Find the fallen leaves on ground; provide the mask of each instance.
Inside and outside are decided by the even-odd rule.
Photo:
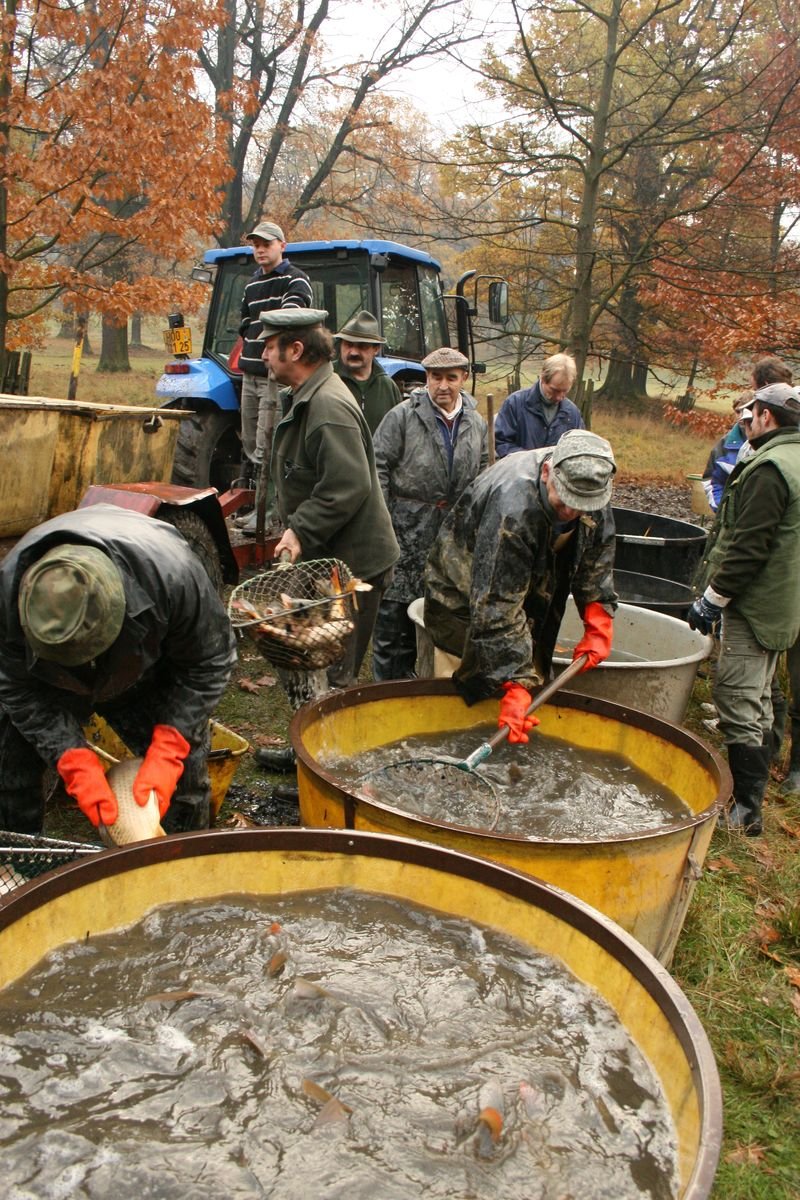
[[[275,686],[277,681],[275,676],[265,675],[254,681],[248,677],[244,676],[239,679],[238,684],[239,688],[250,693],[257,694],[261,688],[270,688]]]
[[[746,1145],[738,1144],[725,1157],[726,1161],[738,1165],[759,1165],[765,1161],[765,1148],[757,1144]]]
[[[733,860],[726,856],[722,855],[714,859],[708,860],[705,865],[707,870],[714,872],[721,870],[728,870],[735,874],[740,874],[739,869]]]

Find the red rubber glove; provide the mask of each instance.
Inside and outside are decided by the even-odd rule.
[[[68,793],[75,799],[80,810],[96,828],[99,823],[109,827],[116,822],[118,815],[117,800],[108,784],[99,757],[87,747],[69,749],[61,755],[56,765]]]
[[[613,626],[613,619],[598,602],[590,602],[585,608],[583,617],[584,635],[574,648],[573,660],[584,654],[588,654],[588,661],[581,673],[595,667],[608,658],[612,648]]]
[[[505,693],[500,703],[498,727],[509,727],[508,742],[512,744],[528,744],[528,732],[540,723],[535,715],[525,715],[532,702],[531,694],[521,685],[513,681],[507,681],[502,686]]]
[[[155,725],[151,742],[133,785],[133,793],[136,803],[143,807],[147,804],[151,790],[155,790],[158,798],[160,818],[165,815],[184,767],[184,761],[190,751],[190,744],[174,727],[166,725]]]

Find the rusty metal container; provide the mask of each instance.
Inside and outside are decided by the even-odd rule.
[[[37,397],[18,398],[0,395],[0,537],[19,537],[45,519],[75,509],[89,484],[169,480],[182,412],[146,407],[102,405]]]
[[[370,685],[331,694],[301,709],[293,719],[289,733],[297,755],[301,815],[304,825],[380,832],[420,839],[493,860],[563,888],[618,922],[664,963],[669,963],[713,833],[717,814],[732,792],[728,767],[717,753],[687,731],[634,709],[563,691],[556,702],[537,710],[541,721],[536,736],[552,734],[578,746],[618,753],[675,792],[689,808],[687,816],[668,825],[630,835],[556,841],[503,834],[433,820],[375,800],[339,780],[334,770],[322,764],[328,756],[349,756],[416,735],[471,728],[487,722],[497,723],[497,701],[489,700],[468,708],[446,680],[416,680]]]
[[[671,1113],[677,1148],[680,1200],[705,1200],[710,1194],[720,1150],[722,1102],[718,1075],[706,1035],[686,998],[664,968],[615,923],[558,889],[495,864],[425,843],[362,833],[283,829],[182,835],[95,855],[90,861],[64,866],[0,899],[0,988],[21,977],[53,948],[134,924],[159,904],[220,898],[230,894],[283,895],[296,891],[317,891],[324,904],[324,889],[346,888],[424,905],[440,913],[487,924],[558,960],[611,1006],[624,1029],[653,1068]],[[398,1180],[398,1194],[420,1195],[415,1182]]]

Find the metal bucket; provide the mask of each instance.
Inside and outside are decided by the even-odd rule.
[[[571,691],[631,706],[670,722],[681,723],[686,713],[699,665],[712,653],[714,640],[689,628],[685,621],[658,612],[620,603],[614,618],[613,649],[620,657],[620,661],[608,661],[578,676],[570,685]],[[553,660],[553,670],[557,674],[571,662],[573,648],[584,632],[573,598],[569,597]]]
[[[691,584],[705,548],[707,533],[701,526],[632,509],[612,507],[616,530],[615,568],[622,571],[673,580],[680,583]]]
[[[684,621],[695,595],[689,586],[667,579],[619,570],[614,570],[614,585],[621,602],[672,616]]]
[[[603,996],[660,1081],[676,1130],[681,1200],[702,1200],[710,1194],[720,1150],[722,1104],[718,1074],[707,1038],[688,1001],[664,968],[612,922],[557,889],[502,867],[423,843],[364,834],[289,829],[182,835],[104,853],[87,863],[68,865],[0,900],[0,988],[19,978],[55,947],[131,925],[157,905],[244,893],[279,896],[295,891],[343,887],[422,904],[449,915],[485,923],[562,962],[577,978]],[[409,1184],[409,1194],[419,1195],[416,1185]]]
[[[719,806],[731,796],[731,779],[727,766],[717,754],[689,732],[634,710],[562,691],[557,704],[541,707],[539,734],[556,736],[582,747],[618,753],[677,793],[692,814],[669,825],[623,837],[556,841],[490,832],[432,820],[368,798],[338,779],[334,771],[322,765],[319,758],[353,755],[406,738],[497,721],[496,699],[466,707],[449,681],[438,679],[369,685],[331,694],[299,710],[290,726],[290,737],[297,755],[301,818],[304,825],[374,831],[431,841],[463,852],[486,857],[559,886],[617,921],[663,962],[669,962],[713,833]]]

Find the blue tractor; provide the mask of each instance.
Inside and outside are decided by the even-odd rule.
[[[328,311],[328,325],[334,333],[359,311],[365,308],[377,316],[386,344],[380,363],[404,391],[426,378],[419,361],[436,348],[454,344],[471,360],[473,374],[485,369],[475,359],[471,318],[477,313],[478,282],[490,280],[488,290],[489,320],[496,324],[505,322],[507,306],[507,283],[469,271],[458,280],[455,295],[444,296],[440,264],[427,253],[387,240],[343,240],[326,242],[299,242],[287,244],[286,256],[312,280],[314,306]],[[213,284],[201,357],[191,357],[191,335],[180,314],[172,314],[164,340],[174,356],[155,387],[164,406],[192,409],[193,415],[182,421],[174,462],[173,482],[192,487],[213,486],[224,493],[241,473],[239,402],[241,375],[228,361],[237,342],[244,288],[256,268],[250,246],[206,251],[203,266],[194,269],[192,277]],[[468,281],[475,287],[471,304],[464,291]]]

